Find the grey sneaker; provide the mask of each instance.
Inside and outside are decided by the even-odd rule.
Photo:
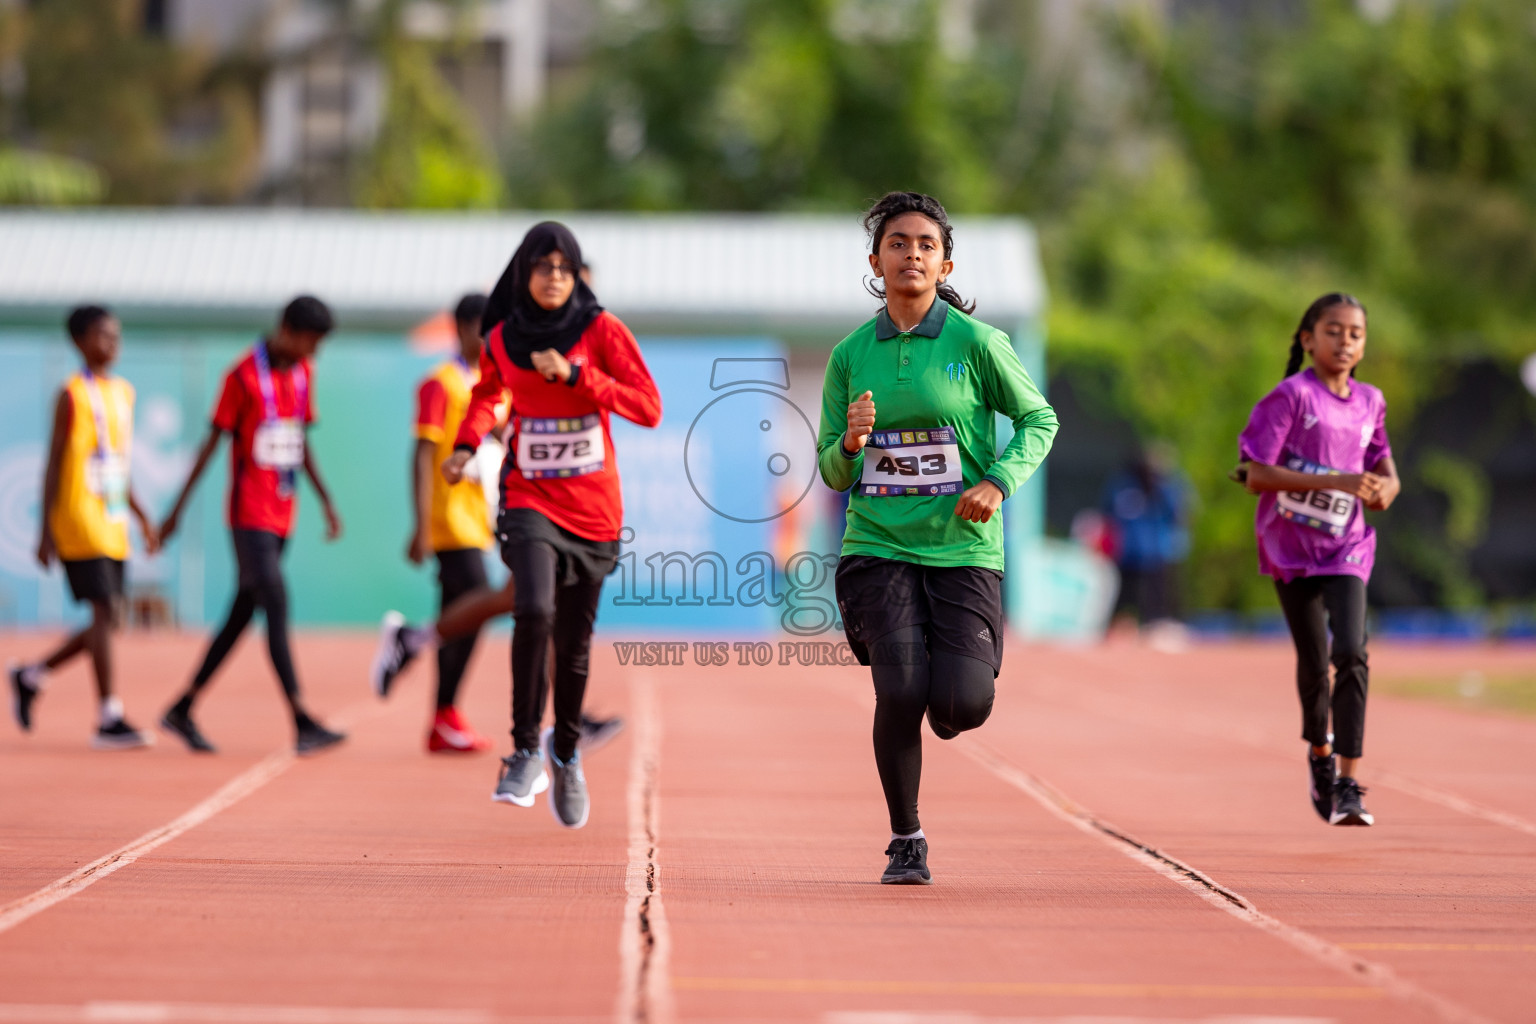
[[[550,765],[553,777],[549,802],[552,813],[558,822],[569,829],[581,828],[587,823],[590,807],[586,783],[581,764],[581,750],[577,750],[568,762],[561,763],[554,755],[552,741],[553,729],[545,728],[542,737],[545,756]]]
[[[522,807],[532,807],[537,795],[549,788],[549,778],[544,769],[542,755],[538,750],[518,749],[512,756],[503,758],[500,777],[492,798],[496,802],[510,803]]]

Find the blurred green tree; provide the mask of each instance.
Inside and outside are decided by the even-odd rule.
[[[67,162],[13,154],[9,161],[13,183],[25,172],[32,185],[14,188],[2,201],[18,201],[162,203],[228,201],[244,194],[254,173],[257,144],[255,103],[251,80],[237,65],[217,65],[204,55],[142,31],[140,3],[133,0],[51,0],[47,4],[6,5],[0,25],[0,79],[4,79],[3,142],[9,146],[73,159]]]

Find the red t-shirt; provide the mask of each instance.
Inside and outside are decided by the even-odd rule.
[[[503,400],[503,389],[511,394],[513,428],[501,476],[501,508],[532,508],[576,535],[596,542],[617,540],[623,519],[620,479],[610,429],[610,411],[648,428],[660,424],[661,398],[633,335],[618,318],[605,311],[593,321],[565,357],[580,369],[576,385],[547,381],[539,372],[514,366],[505,354],[500,324],[489,333],[481,358],[480,376],[455,444],[477,446],[496,422],[496,405]]]
[[[270,424],[253,350],[236,363],[225,376],[221,394],[212,416],[212,426],[231,434],[231,477],[227,520],[232,528],[260,530],[287,537],[291,529],[295,510],[296,485],[303,454],[303,428],[315,421],[312,369],[308,361],[270,370],[273,405],[279,424]],[[262,459],[256,457],[257,434],[264,431]],[[272,467],[297,460],[299,464],[286,469]]]

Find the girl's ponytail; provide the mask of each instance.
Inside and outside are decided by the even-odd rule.
[[[1352,295],[1340,292],[1333,292],[1316,299],[1306,310],[1293,336],[1285,377],[1292,376],[1300,370],[1304,361],[1304,349],[1302,345],[1302,335],[1313,331],[1317,322],[1326,311],[1337,305],[1344,305],[1359,308],[1363,315],[1366,311],[1362,303]]]

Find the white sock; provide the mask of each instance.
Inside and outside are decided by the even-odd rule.
[[[926,838],[924,831],[921,829],[909,835],[898,835],[893,832],[890,839],[893,841],[900,839],[909,839]]]
[[[100,708],[100,728],[106,728],[120,721],[123,716],[123,706],[120,700],[115,694],[101,701]]]

